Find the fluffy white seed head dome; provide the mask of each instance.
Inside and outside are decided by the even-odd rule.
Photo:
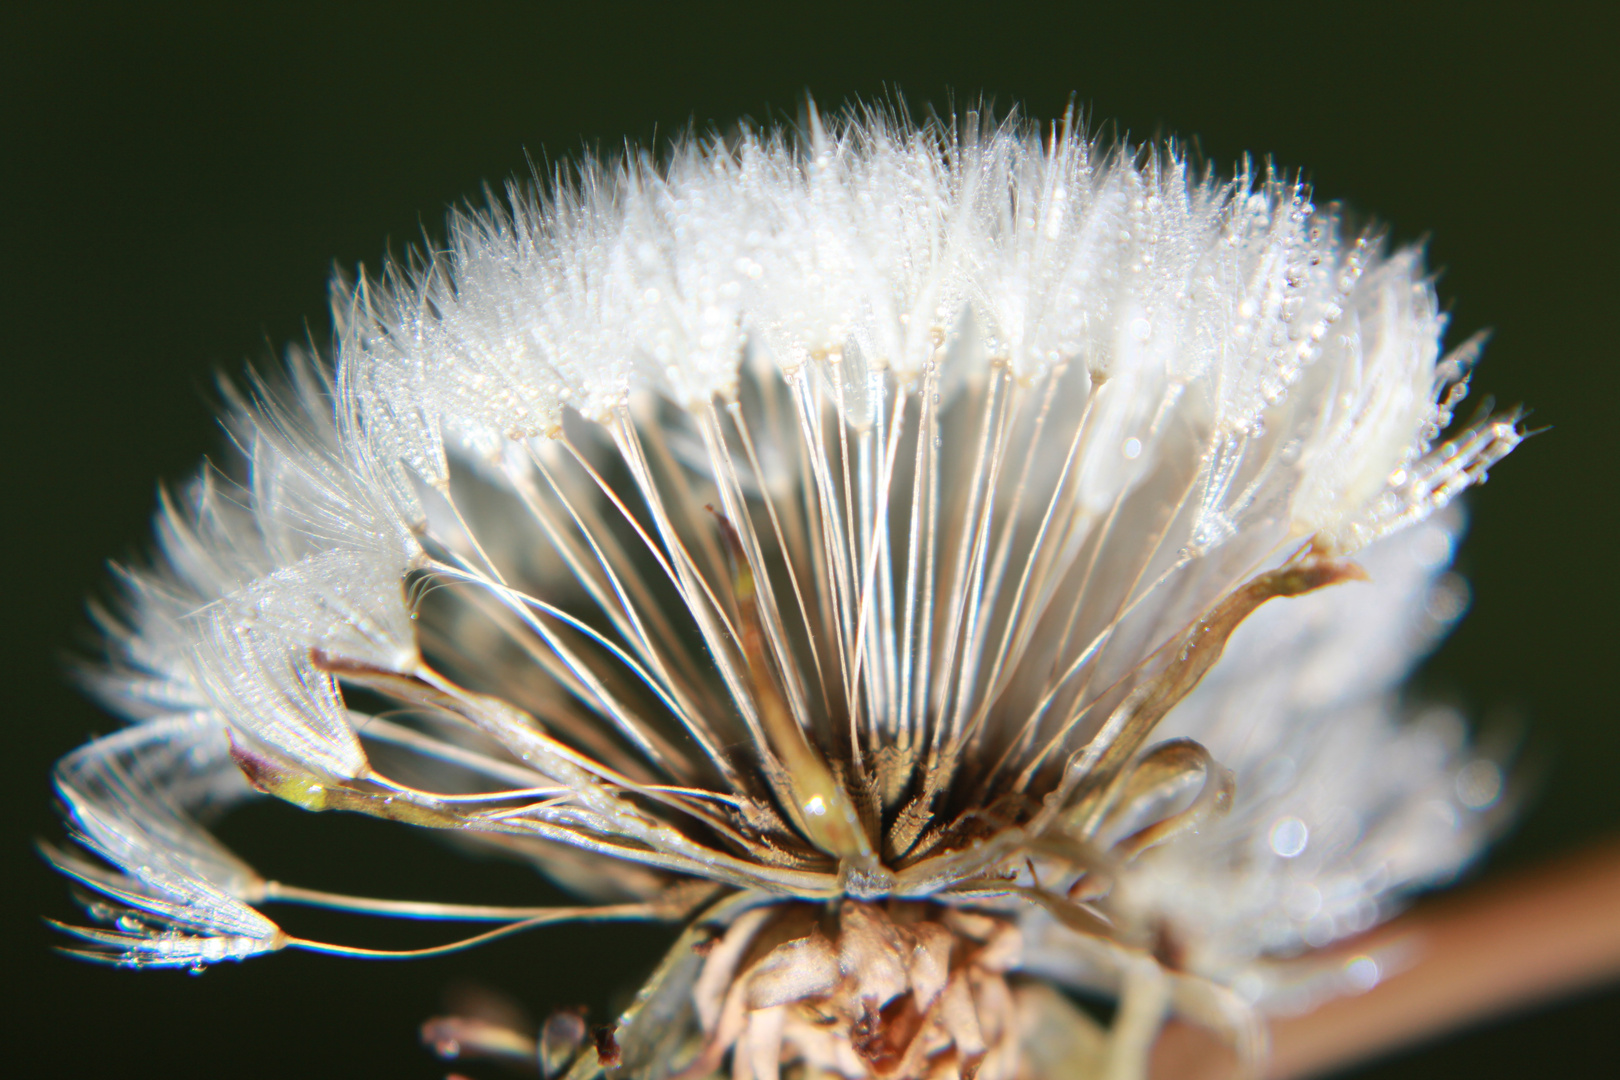
[[[295,356],[285,378],[254,381],[232,416],[243,478],[206,473],[160,513],[158,565],[130,573],[127,610],[107,620],[116,661],[97,681],[135,727],[78,751],[58,774],[78,840],[117,871],[60,854],[62,868],[121,904],[118,928],[77,930],[103,955],[136,963],[202,964],[293,944],[255,906],[282,897],[191,822],[198,809],[260,790],[309,808],[364,812],[482,838],[592,898],[648,903],[683,878],[715,883],[738,927],[747,905],[844,898],[848,911],[956,910],[950,940],[991,948],[962,912],[994,912],[1044,943],[1027,962],[1071,981],[1114,986],[1155,954],[1177,986],[1175,1003],[1195,1011],[1235,986],[1255,1000],[1258,963],[1363,928],[1401,888],[1451,872],[1478,847],[1479,807],[1446,795],[1470,752],[1402,726],[1392,689],[1431,636],[1411,621],[1446,560],[1411,556],[1450,543],[1442,508],[1518,442],[1513,417],[1451,430],[1475,351],[1442,356],[1443,319],[1419,252],[1342,232],[1337,211],[1278,173],[1202,174],[1172,147],[1100,147],[1067,124],[909,123],[874,111],[800,129],[680,139],[666,157],[587,163],[546,187],[451,216],[446,247],[335,289],[335,363]],[[695,969],[661,988],[706,1046],[759,1037],[853,1077],[851,1061],[794,1029],[729,1030]],[[952,1028],[960,1054],[1011,1057]],[[356,689],[387,699],[388,710],[358,712]],[[1369,587],[1347,560],[1365,550]]]

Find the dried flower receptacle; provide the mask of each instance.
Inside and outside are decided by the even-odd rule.
[[[1198,177],[1173,149],[1099,148],[1064,125],[908,124],[875,112],[826,126],[812,113],[798,139],[772,132],[678,143],[667,162],[587,163],[546,190],[452,218],[448,250],[335,289],[336,367],[295,353],[283,380],[254,379],[231,416],[247,472],[237,481],[211,469],[163,506],[156,568],[127,572],[127,605],[103,618],[115,656],[93,683],[134,725],[64,759],[57,778],[81,854],[50,852],[62,870],[102,895],[78,935],[88,956],[136,965],[195,966],[289,948],[384,955],[289,937],[260,910],[277,902],[499,924],[473,942],[568,918],[668,919],[688,928],[629,1012],[588,1042],[580,1020],[534,1035],[437,1020],[433,1042],[537,1059],[546,1075],[804,1077],[1137,1077],[1165,1014],[1212,1027],[1255,1056],[1257,1011],[1354,985],[1310,966],[1308,950],[1374,923],[1398,891],[1452,872],[1477,850],[1491,803],[1457,778],[1487,767],[1452,726],[1402,723],[1394,689],[1447,620],[1435,596],[1459,526],[1447,504],[1520,440],[1514,416],[1451,426],[1477,346],[1440,356],[1443,321],[1417,253],[1339,234],[1336,212],[1277,174]],[[265,879],[206,834],[195,815],[263,792],[310,810],[347,810],[448,831],[528,861],[590,902],[576,909],[469,907],[341,896]],[[1121,996],[1114,1024],[1100,1028],[1053,988],[1061,984]]]

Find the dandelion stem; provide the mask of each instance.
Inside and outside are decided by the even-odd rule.
[[[1270,1080],[1298,1080],[1342,1069],[1485,1019],[1614,979],[1620,970],[1620,842],[1612,841],[1522,879],[1484,888],[1418,910],[1333,950],[1346,964],[1406,950],[1413,959],[1363,995],[1331,1001],[1302,1016],[1275,1020],[1270,1027],[1272,1050],[1265,1074]],[[1182,1024],[1171,1024],[1155,1051],[1152,1077],[1182,1080],[1221,1080],[1234,1074],[1231,1058],[1202,1031]]]

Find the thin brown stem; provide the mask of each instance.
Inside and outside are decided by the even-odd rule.
[[[1487,1018],[1607,982],[1620,975],[1620,842],[1612,841],[1527,875],[1439,900],[1331,951],[1347,962],[1362,955],[1404,954],[1410,962],[1362,995],[1334,1000],[1303,1016],[1276,1020],[1270,1024],[1272,1049],[1265,1075],[1269,1080],[1302,1080],[1399,1050]],[[1235,1057],[1212,1036],[1188,1025],[1169,1025],[1155,1050],[1151,1075],[1159,1080],[1220,1080],[1235,1075]]]

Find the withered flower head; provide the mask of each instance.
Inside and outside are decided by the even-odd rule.
[[[1064,124],[907,123],[874,111],[826,125],[812,112],[800,133],[680,140],[666,161],[586,162],[545,189],[451,218],[449,248],[335,289],[336,367],[295,353],[284,379],[254,379],[230,417],[244,478],[207,470],[160,511],[158,565],[127,573],[127,607],[104,619],[115,657],[96,685],[133,725],[66,758],[57,779],[81,854],[52,852],[62,870],[99,893],[81,951],[116,963],[194,967],[288,947],[365,954],[289,936],[259,910],[276,901],[499,924],[476,941],[566,918],[669,919],[688,927],[630,1011],[591,1040],[577,1013],[506,1044],[550,1074],[664,1077],[1132,1077],[1169,1010],[1255,1049],[1254,1010],[1360,980],[1286,959],[1374,923],[1395,891],[1451,872],[1475,851],[1499,780],[1448,721],[1404,724],[1391,695],[1417,654],[1461,608],[1448,566],[1457,518],[1440,510],[1520,440],[1513,416],[1451,428],[1476,349],[1440,356],[1443,322],[1418,252],[1341,234],[1337,213],[1277,173],[1199,176],[1175,147],[1100,147]],[[532,862],[590,903],[573,909],[486,908],[342,897],[264,879],[196,825],[196,814],[255,794],[457,832]],[[1119,995],[1116,1021],[1099,1028],[1055,984]]]

